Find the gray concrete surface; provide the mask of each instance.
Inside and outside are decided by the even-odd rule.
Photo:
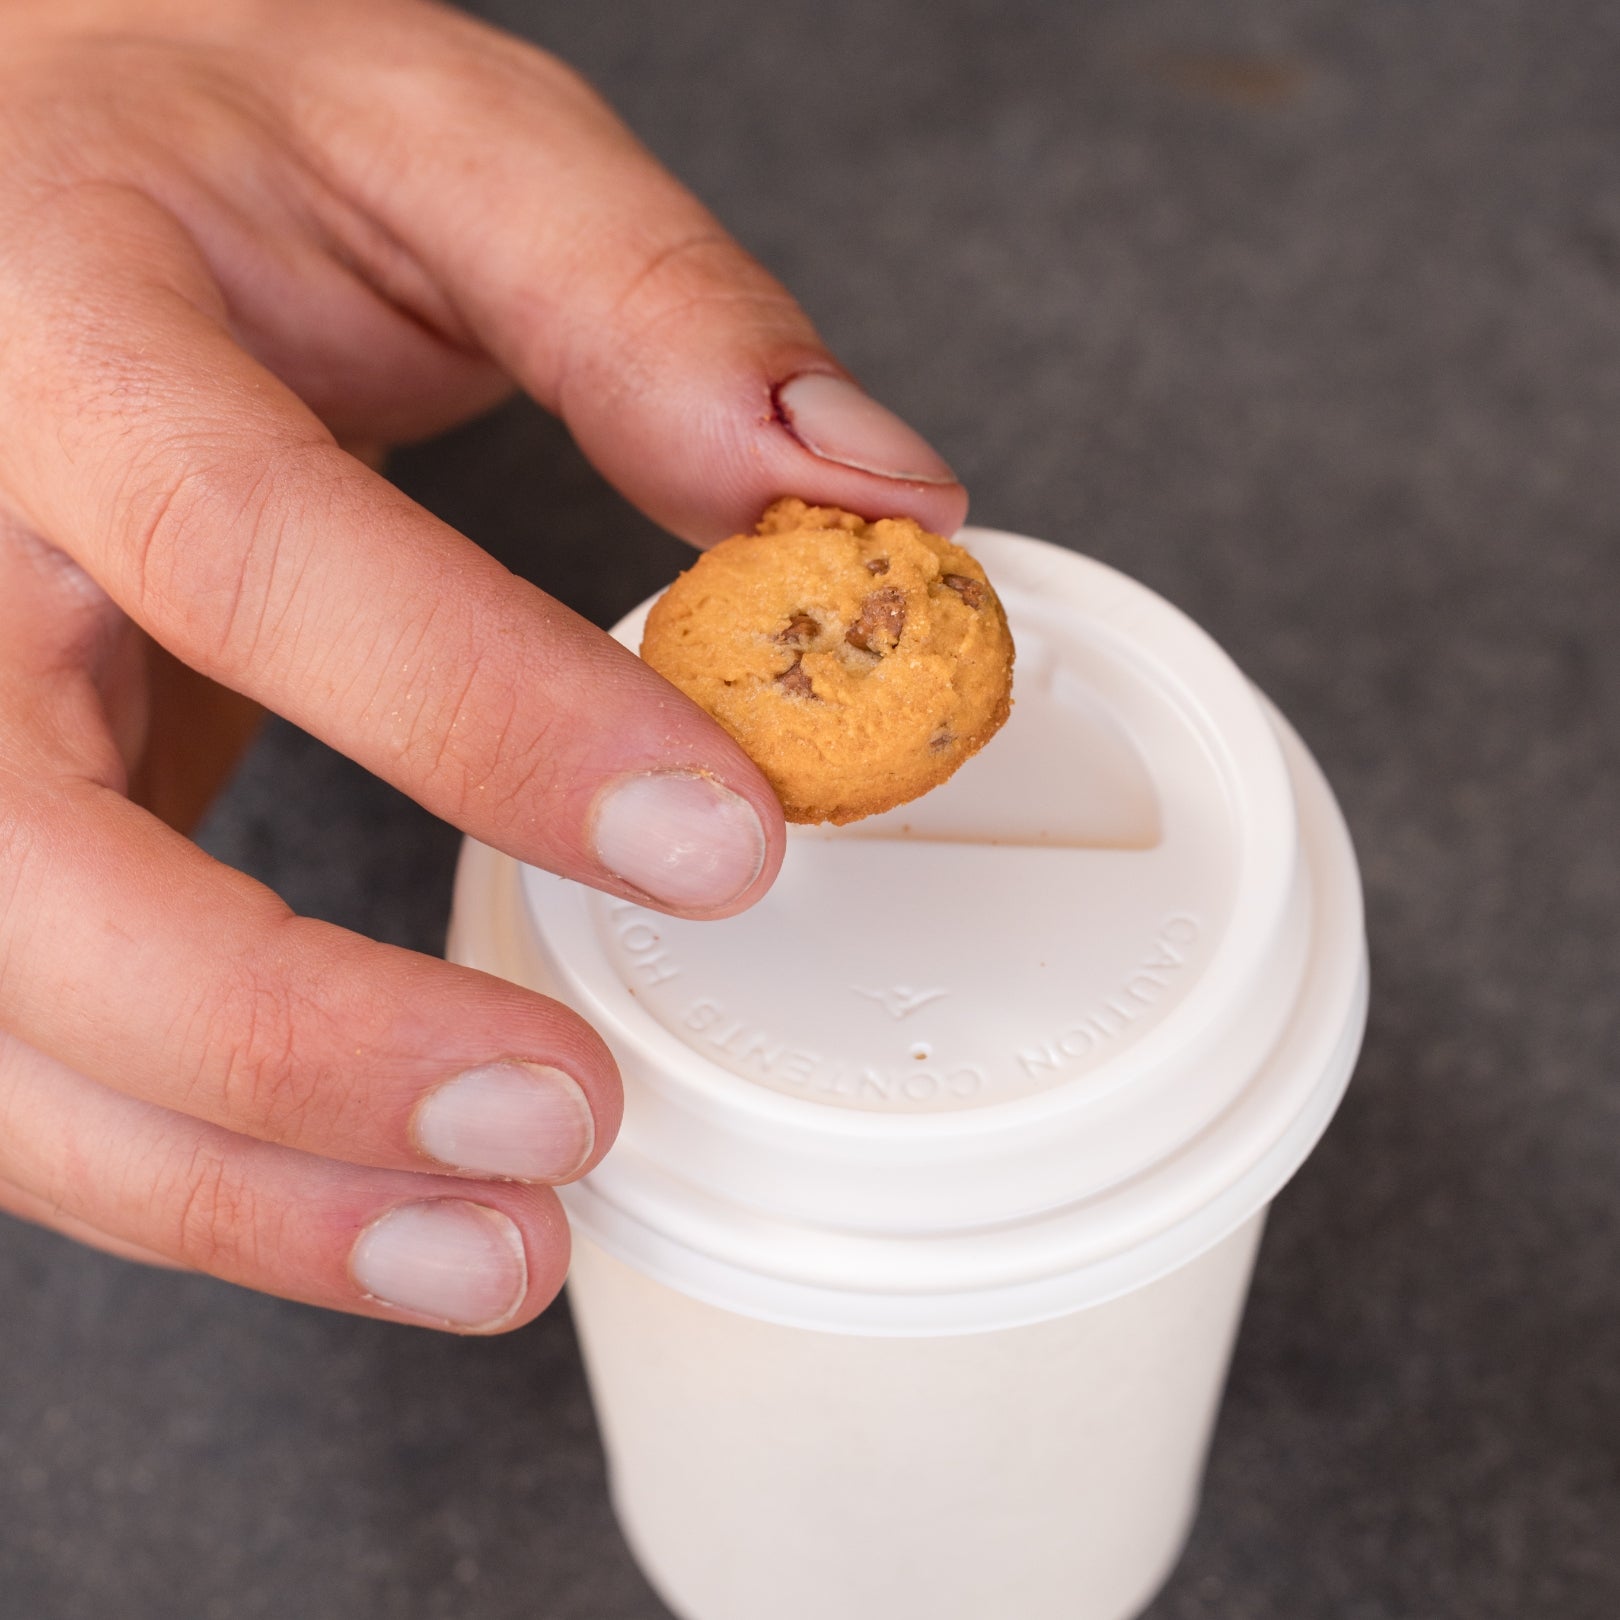
[[[1340,792],[1365,861],[1377,992],[1365,1055],[1341,1119],[1274,1213],[1213,1454],[1205,1514],[1151,1620],[1610,1620],[1620,1611],[1620,553],[1620,12],[1598,4],[1140,0],[803,0],[541,6],[488,7],[592,73],[651,144],[797,289],[855,371],[932,435],[970,481],[978,520],[1052,537],[1136,573],[1210,627],[1306,734]],[[614,1531],[569,1324],[561,1309],[509,1340],[468,1343],[315,1313],[192,1278],[145,1274],[12,1224],[0,1231],[0,1616],[5,1620],[654,1620],[663,1615]],[[455,836],[354,768],[283,725],[269,733],[208,826],[207,842],[309,911],[426,951],[441,940]],[[404,487],[585,612],[605,622],[674,572],[683,554],[606,491],[538,412],[519,407],[396,460]]]

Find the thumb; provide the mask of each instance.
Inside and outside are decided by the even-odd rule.
[[[966,494],[945,462],[916,432],[863,392],[830,354],[799,305],[637,141],[591,88],[553,58],[458,15],[418,12],[432,50],[393,94],[368,94],[327,138],[344,143],[335,164],[366,211],[419,262],[475,339],[539,401],[560,414],[596,468],[656,521],[699,544],[748,527],[771,500],[787,493],[877,516],[905,514],[939,532],[952,533],[966,516]],[[351,99],[368,74],[331,87]]]

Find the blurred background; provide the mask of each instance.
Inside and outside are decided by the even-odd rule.
[[[1135,574],[1206,625],[1303,732],[1342,797],[1364,864],[1376,985],[1367,1048],[1339,1121],[1274,1212],[1215,1442],[1203,1518],[1151,1620],[1614,1620],[1620,1602],[1620,738],[1620,10],[1600,4],[1145,0],[705,0],[572,5],[506,2],[472,8],[552,48],[591,75],[645,139],[800,296],[855,374],[932,438],[969,484],[975,521],[1054,539]],[[498,1342],[464,1342],[261,1299],[197,1278],[148,1274],[11,1222],[0,1228],[0,1613],[4,1620],[383,1620],[662,1620],[614,1528],[566,1309]],[[205,842],[309,912],[427,952],[442,944],[456,836],[343,760],[277,723],[209,821]],[[608,492],[541,412],[520,404],[391,464],[406,490],[574,607],[606,624],[681,568],[688,554]]]

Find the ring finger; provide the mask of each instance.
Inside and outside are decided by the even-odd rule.
[[[15,1192],[0,1203],[78,1237],[88,1228],[116,1252],[134,1251],[264,1292],[350,1313],[468,1333],[502,1332],[535,1316],[558,1293],[568,1265],[568,1232],[554,1194],[545,1189],[385,1171],[362,1171],[240,1136],[109,1091],[11,1037],[0,1035],[0,1182]]]

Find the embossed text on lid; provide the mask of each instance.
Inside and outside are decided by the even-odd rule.
[[[1079,637],[1034,596],[1005,593],[1020,648],[1013,716],[993,745],[925,799],[841,830],[797,829],[775,889],[747,914],[719,923],[684,922],[608,896],[589,899],[597,941],[621,985],[697,1056],[765,1088],[848,1109],[935,1113],[1011,1100],[1095,1072],[1161,1022],[1195,980],[1230,911],[1233,826],[1219,771],[1175,695],[1094,638]]]

